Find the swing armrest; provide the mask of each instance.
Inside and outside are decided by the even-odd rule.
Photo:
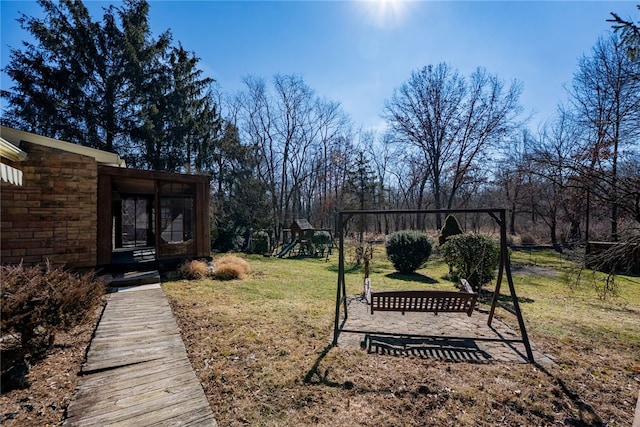
[[[461,285],[463,288],[464,289],[460,291],[462,292],[463,291],[467,293],[472,294],[476,293],[472,290],[472,289],[470,285],[466,279],[461,279]]]

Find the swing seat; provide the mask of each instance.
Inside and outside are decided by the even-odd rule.
[[[436,315],[440,312],[461,312],[471,316],[477,302],[478,294],[472,290],[467,280],[461,279],[463,290],[459,291],[423,290],[397,291],[371,292],[371,315],[376,311],[387,311],[400,312],[404,315],[407,312],[432,312]]]

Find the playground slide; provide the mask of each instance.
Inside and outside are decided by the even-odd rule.
[[[298,240],[296,239],[291,242],[280,251],[277,255],[278,258],[281,258],[289,252],[298,242]]]

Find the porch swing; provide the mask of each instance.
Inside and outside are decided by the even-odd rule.
[[[434,290],[415,290],[393,291],[372,292],[369,279],[365,279],[365,298],[370,307],[371,314],[377,311],[387,311],[400,312],[404,315],[407,312],[433,312],[435,316],[440,312],[461,313],[465,313],[470,317],[474,310],[477,302],[478,294],[472,290],[467,280],[461,278],[461,285],[462,289],[458,292],[454,291]]]
[[[534,363],[534,358],[517,297],[511,273],[506,234],[506,209],[452,209],[448,210],[398,210],[340,211],[337,216],[337,229],[340,234],[339,249],[338,281],[337,286],[333,346],[337,346],[340,333],[355,333],[369,335],[413,337],[421,337],[428,338],[433,336],[354,329],[348,329],[344,327],[348,318],[344,260],[344,217],[376,215],[437,214],[470,214],[487,213],[500,227],[500,259],[497,279],[487,323],[491,328],[495,310],[499,305],[517,317],[521,339],[464,337],[447,337],[449,338],[490,341],[509,343],[520,343],[524,345],[529,362]],[[404,316],[405,312],[431,312],[436,315],[441,312],[456,313],[464,313],[471,316],[477,304],[478,294],[472,290],[468,282],[462,278],[460,291],[428,290],[413,290],[372,292],[368,277],[365,281],[364,293],[372,315],[377,311],[401,312]],[[513,309],[503,306],[498,303],[503,275],[506,275]],[[437,338],[447,338],[439,334]]]

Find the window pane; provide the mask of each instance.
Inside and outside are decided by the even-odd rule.
[[[161,185],[160,190],[160,227],[161,237],[164,242],[171,243],[177,243],[186,242],[193,238],[193,226],[194,222],[193,213],[194,200],[193,196],[194,192],[194,187],[190,185],[171,183],[166,183]]]

